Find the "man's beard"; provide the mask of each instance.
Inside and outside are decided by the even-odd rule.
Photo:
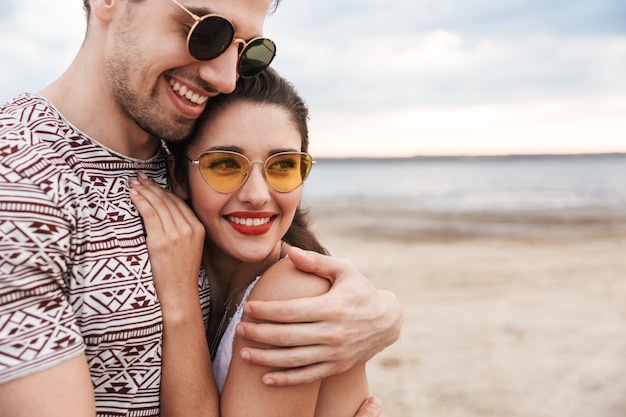
[[[139,50],[130,45],[137,45],[129,37],[130,33],[124,33],[119,43],[116,54],[108,58],[105,64],[105,72],[110,88],[111,99],[118,107],[122,114],[126,115],[132,120],[143,130],[154,137],[171,141],[178,141],[183,139],[191,132],[195,120],[178,115],[173,118],[165,114],[158,106],[157,86],[155,85],[147,97],[142,95],[144,93],[134,90],[131,74],[135,75],[136,79],[140,80],[147,77],[141,72],[142,64],[145,60]]]

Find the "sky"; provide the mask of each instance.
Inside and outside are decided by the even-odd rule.
[[[277,43],[278,53],[273,66],[295,85],[310,107],[310,152],[316,157],[509,154],[626,152],[626,1],[620,0],[282,0],[279,8],[266,20],[265,35]],[[0,13],[0,103],[24,91],[38,91],[59,76],[70,63],[82,43],[85,21],[80,0],[1,0]],[[185,0],[186,5],[201,0]]]

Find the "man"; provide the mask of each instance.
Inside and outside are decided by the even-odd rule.
[[[259,38],[271,0],[83,0],[88,16],[88,29],[82,47],[67,71],[38,95],[26,94],[0,107],[0,412],[0,416],[158,415],[161,374],[162,319],[152,280],[141,221],[129,198],[128,180],[141,171],[164,187],[167,181],[160,139],[182,140],[190,131],[208,99],[233,91],[238,74],[252,75],[259,46],[271,49],[272,43]],[[333,280],[332,290],[322,297],[278,303],[249,303],[250,316],[287,325],[243,325],[237,330],[250,340],[280,347],[265,351],[250,349],[240,353],[243,359],[255,364],[296,369],[265,375],[264,383],[278,385],[298,384],[337,373],[366,360],[398,338],[401,312],[395,295],[373,288],[348,261],[293,252],[294,264]],[[378,402],[372,401],[361,409],[359,416],[379,416]],[[225,35],[224,48],[214,53],[213,35]]]

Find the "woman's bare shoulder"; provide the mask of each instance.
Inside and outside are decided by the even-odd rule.
[[[259,300],[274,300],[274,301],[315,296],[325,293],[329,290],[331,283],[327,279],[319,277],[311,273],[301,271],[297,269],[289,258],[285,257],[273,265],[264,272],[250,295],[250,299]]]

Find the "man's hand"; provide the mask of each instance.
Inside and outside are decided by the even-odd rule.
[[[329,279],[333,284],[329,292],[321,296],[283,301],[248,301],[244,311],[253,319],[274,323],[241,322],[236,329],[239,335],[252,341],[277,347],[270,349],[243,348],[240,354],[242,359],[254,364],[277,368],[291,368],[284,371],[270,372],[263,377],[264,384],[282,386],[306,383],[343,372],[368,360],[398,339],[401,325],[401,309],[395,295],[389,291],[378,290],[348,261],[290,247],[288,255],[298,269]]]
[[[369,397],[363,404],[358,411],[355,417],[380,417],[382,409],[382,402],[379,398],[375,397]]]

